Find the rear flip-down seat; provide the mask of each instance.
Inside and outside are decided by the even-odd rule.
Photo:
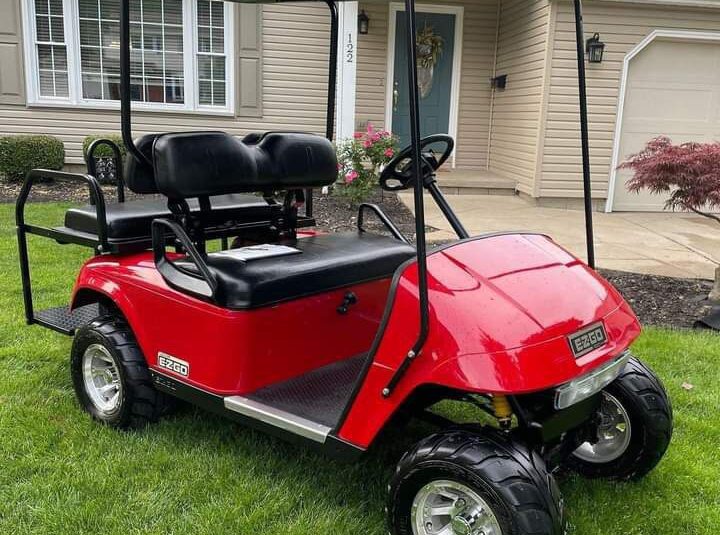
[[[131,242],[145,246],[149,245],[151,237],[151,226],[154,219],[167,217],[171,215],[166,198],[141,198],[118,203],[109,203],[105,205],[106,217],[106,238],[110,244],[123,244]],[[208,227],[219,226],[225,227],[258,223],[258,225],[267,224],[280,215],[282,208],[276,204],[270,204],[261,197],[253,194],[230,194],[210,196],[211,210],[203,215],[203,224]],[[146,162],[142,162],[128,153],[124,167],[124,182],[135,194],[148,195],[155,195],[159,193],[154,168]],[[65,229],[94,236],[101,234],[96,205],[88,205],[68,209],[65,216]],[[136,141],[137,148],[151,161],[155,142],[165,134],[152,134],[143,136]],[[191,215],[200,214],[200,207],[197,199],[187,199]]]
[[[166,199],[138,199],[106,205],[107,238],[111,241],[120,241],[150,239],[152,220],[171,216]],[[207,223],[221,225],[231,223],[244,223],[260,221],[269,221],[281,211],[280,205],[270,205],[261,197],[250,195],[229,194],[210,198],[212,211],[208,213]],[[65,226],[73,230],[95,235],[99,233],[97,206],[86,205],[69,209],[65,215]],[[192,214],[198,214],[200,210],[197,200],[191,198],[188,203]]]

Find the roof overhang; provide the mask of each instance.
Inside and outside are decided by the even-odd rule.
[[[586,0],[586,3],[605,3],[628,4],[655,6],[680,7],[709,8],[720,8],[720,0],[590,0]]]

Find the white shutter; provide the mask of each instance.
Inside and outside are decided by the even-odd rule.
[[[262,117],[262,6],[251,4],[238,4],[236,28],[238,37],[236,41],[237,45],[236,94],[237,103],[236,114],[243,117]]]
[[[19,0],[1,0],[0,5],[0,103],[7,104],[25,104],[24,75],[22,61],[21,16]]]

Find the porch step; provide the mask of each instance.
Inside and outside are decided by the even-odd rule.
[[[261,389],[246,396],[233,396],[224,398],[225,408],[259,421],[320,443],[324,443],[328,435],[341,418],[342,413],[350,399],[356,382],[362,371],[366,358],[366,353],[313,370],[303,375]]]
[[[484,170],[455,170],[438,174],[437,180],[441,190],[446,194],[498,195],[515,195],[517,183],[513,180],[498,176],[490,171]]]

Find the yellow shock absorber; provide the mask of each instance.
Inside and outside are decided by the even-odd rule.
[[[510,428],[512,415],[512,409],[507,396],[497,395],[492,397],[492,404],[495,415],[500,425],[504,429]]]

